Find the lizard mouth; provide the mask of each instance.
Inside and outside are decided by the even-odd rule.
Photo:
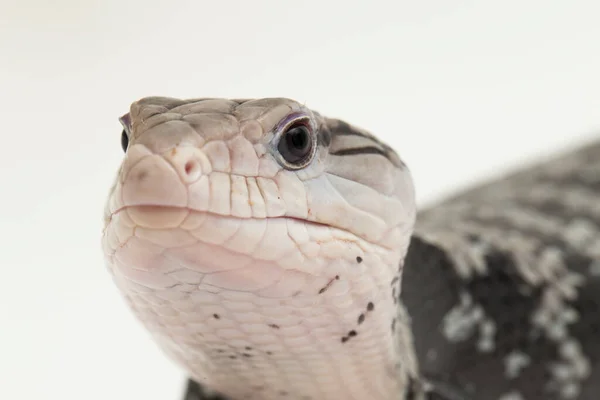
[[[184,283],[193,285],[188,288],[192,292],[208,291],[212,287],[236,291],[255,291],[262,296],[275,298],[312,293],[329,284],[336,272],[324,273],[320,255],[331,246],[344,251],[345,258],[363,257],[363,250],[348,233],[325,224],[295,217],[284,216],[257,218],[243,218],[192,209],[188,207],[142,204],[124,206],[111,213],[105,234],[105,251],[109,258],[117,260],[119,274],[141,285],[162,290]],[[347,264],[337,259],[340,268]]]
[[[126,212],[135,225],[145,228],[152,229],[168,229],[180,227],[189,219],[208,218],[217,218],[225,220],[248,221],[256,221],[279,220],[288,221],[294,223],[300,223],[317,227],[334,228],[341,229],[331,225],[296,216],[288,216],[286,215],[266,217],[244,217],[234,216],[227,214],[220,214],[204,210],[200,210],[189,207],[153,204],[138,204],[124,206],[119,208],[110,214],[110,220]]]

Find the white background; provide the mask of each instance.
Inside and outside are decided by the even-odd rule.
[[[184,374],[160,353],[123,304],[103,266],[100,248],[101,221],[104,200],[122,155],[118,120],[132,101],[145,95],[243,97],[290,96],[325,114],[347,120],[371,130],[394,146],[412,168],[421,204],[478,179],[484,179],[539,156],[600,136],[600,3],[596,1],[457,0],[402,1],[162,1],[0,0],[0,399],[180,399]]]

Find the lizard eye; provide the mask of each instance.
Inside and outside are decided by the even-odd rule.
[[[122,131],[121,138],[121,145],[123,149],[124,152],[126,152],[128,147],[129,141],[127,133],[125,129]]]
[[[278,149],[282,156],[288,163],[295,164],[302,162],[310,153],[311,149],[311,142],[310,133],[307,127],[303,125],[299,125],[297,126],[293,126],[284,132],[279,142]]]
[[[285,124],[281,132],[277,146],[277,150],[288,168],[293,169],[299,169],[307,165],[310,161],[315,152],[316,142],[314,133],[310,124],[310,120],[305,115],[293,119]]]
[[[131,131],[131,118],[129,113],[127,113],[119,118],[119,122],[120,122],[123,128],[123,130],[121,134],[121,145],[124,152],[126,152],[129,144],[129,135]]]

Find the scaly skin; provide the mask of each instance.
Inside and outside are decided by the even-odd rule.
[[[492,400],[597,400],[600,396],[600,194],[600,140],[564,152],[459,193],[419,213],[403,273],[402,301],[411,317],[411,325],[421,373],[435,382],[439,392],[450,394],[460,392],[459,399]]]
[[[409,171],[392,150],[371,135],[340,121],[325,118],[290,99],[247,100],[146,98],[134,103],[123,120],[130,142],[106,207],[103,247],[108,268],[129,305],[163,350],[187,370],[194,380],[232,399],[302,399],[325,400],[352,399],[392,400],[417,395],[414,388],[417,368],[407,322],[396,297],[416,212],[413,183]],[[315,152],[303,168],[289,168],[276,146],[282,128],[295,115],[304,115],[315,139]]]
[[[184,101],[150,97],[135,103],[123,120],[130,144],[107,205],[103,243],[108,266],[125,298],[165,352],[182,365],[191,377],[185,400],[293,399],[458,400],[597,400],[600,385],[600,141],[463,192],[419,213],[415,226],[414,188],[408,169],[390,148],[365,132],[340,121],[325,118],[288,99]],[[280,135],[297,115],[304,115],[316,146],[304,165],[290,165],[279,152]]]

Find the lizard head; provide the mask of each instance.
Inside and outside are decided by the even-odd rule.
[[[123,127],[121,141],[125,155],[106,206],[103,244],[106,261],[119,287],[150,331],[163,338],[164,348],[187,366],[194,377],[221,389],[219,374],[210,372],[219,362],[219,353],[230,355],[223,342],[239,338],[239,347],[255,347],[260,340],[247,331],[250,325],[261,325],[269,334],[289,328],[316,329],[323,323],[305,316],[285,321],[267,311],[295,303],[333,312],[343,339],[364,309],[386,303],[377,309],[381,319],[394,319],[394,305],[389,297],[390,285],[398,285],[401,261],[406,252],[416,213],[413,183],[407,168],[391,148],[365,131],[338,120],[326,118],[295,101],[281,98],[249,100],[202,99],[184,100],[150,96],[135,102],[121,120]],[[335,299],[346,301],[347,310],[336,311]],[[248,323],[248,310],[256,313]],[[255,305],[246,310],[241,304]]]

